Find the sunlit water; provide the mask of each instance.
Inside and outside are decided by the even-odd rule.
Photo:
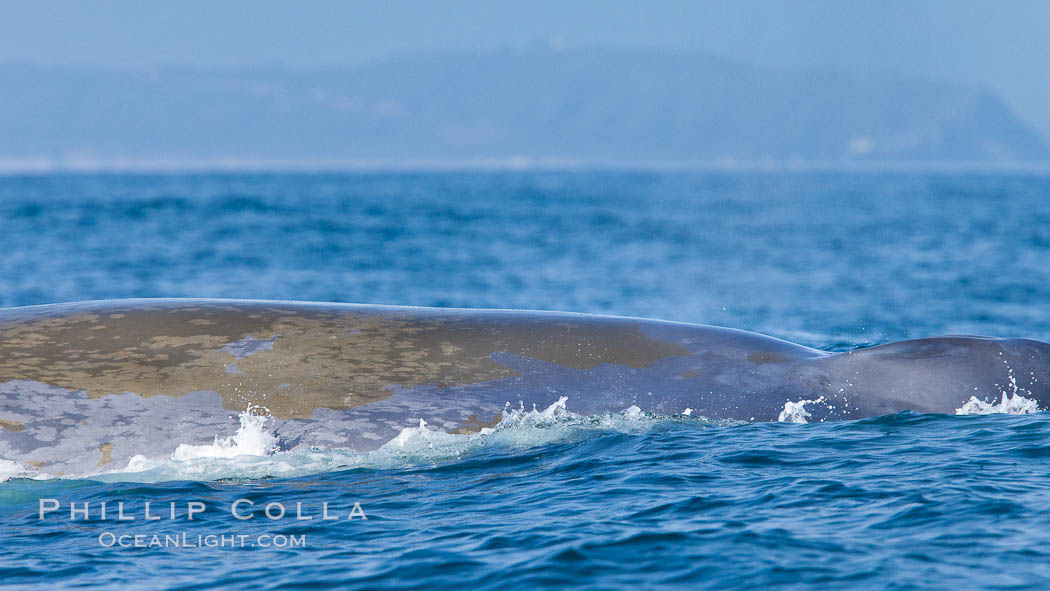
[[[378,450],[364,455],[339,448],[282,453],[263,415],[244,413],[238,431],[219,433],[211,446],[182,446],[168,458],[138,458],[124,471],[85,478],[24,479],[9,461],[0,467],[0,585],[268,589],[357,585],[363,588],[532,588],[540,585],[709,587],[1038,588],[1049,586],[1050,417],[1010,391],[1001,402],[964,405],[959,416],[904,414],[847,422],[806,424],[806,397],[785,407],[781,423],[739,425],[692,415],[650,416],[631,408],[601,416],[576,416],[557,404],[545,409],[508,409],[502,424],[477,435],[452,435],[413,425]],[[911,174],[713,174],[551,173],[324,175],[61,176],[0,178],[0,305],[19,305],[98,298],[162,296],[237,297],[548,309],[626,314],[747,328],[834,351],[909,337],[954,333],[1050,338],[1050,177]],[[122,548],[106,536],[176,537],[197,546]],[[303,547],[262,547],[258,537],[304,536]],[[248,546],[217,548],[204,543],[208,536],[245,535]],[[90,520],[70,519],[68,504],[88,502]],[[40,499],[54,499],[61,507],[39,519]],[[269,520],[266,504],[280,503],[287,515]],[[236,519],[229,510],[239,499],[251,519]],[[201,502],[207,509],[188,520],[189,502]],[[134,522],[113,518],[118,501]],[[145,501],[162,520],[145,520]]]

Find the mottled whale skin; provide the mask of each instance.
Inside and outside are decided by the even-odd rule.
[[[1050,407],[1050,345],[1038,341],[961,336],[920,339],[833,354],[747,331],[643,319],[549,312],[401,307],[344,304],[229,300],[118,300],[0,309],[0,457],[49,474],[122,468],[132,456],[166,457],[181,443],[202,445],[235,431],[238,413],[252,405],[267,409],[282,449],[331,448],[374,450],[423,418],[432,428],[468,434],[499,422],[506,405],[544,408],[565,395],[569,411],[587,415],[636,407],[648,412],[673,415],[688,409],[703,417],[749,421],[776,421],[787,401],[824,397],[824,403],[808,407],[813,420],[853,419],[903,411],[953,413],[973,396],[993,402],[1015,385],[1042,408]]]

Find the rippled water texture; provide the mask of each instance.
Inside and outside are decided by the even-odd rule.
[[[843,423],[733,425],[691,416],[659,417],[632,412],[583,418],[555,408],[528,410],[486,435],[452,436],[412,428],[367,458],[336,450],[227,458],[189,449],[183,458],[93,480],[8,480],[0,485],[0,586],[55,587],[284,589],[335,586],[370,588],[531,588],[539,586],[730,588],[1044,588],[1050,585],[1050,470],[1050,414],[945,416],[908,413]],[[93,176],[0,177],[0,304],[8,306],[100,298],[163,296],[266,298],[450,306],[554,309],[636,315],[745,328],[831,350],[951,332],[1050,339],[1050,177],[1016,175],[881,174],[533,173]],[[105,535],[270,536],[306,536],[305,547],[123,548],[99,543]],[[177,504],[176,519],[144,520],[145,502]],[[123,501],[136,521],[101,520],[96,510]],[[323,502],[342,518],[358,503],[368,519],[320,520]],[[254,503],[252,519],[236,520],[228,510],[240,498]],[[69,520],[70,503],[89,503],[92,520]],[[273,521],[262,512],[270,501],[287,507],[290,515]],[[62,508],[39,519],[41,498],[58,500]],[[190,522],[185,504],[203,502],[206,510]],[[295,520],[296,502],[315,520]]]

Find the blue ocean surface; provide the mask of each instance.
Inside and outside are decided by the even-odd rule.
[[[656,416],[632,411],[581,417],[556,406],[514,411],[490,432],[454,436],[411,426],[378,451],[360,455],[341,449],[152,462],[136,470],[83,478],[8,478],[0,484],[0,587],[166,589],[695,588],[1036,589],[1050,587],[1050,414],[929,415],[904,413],[846,422],[738,424],[695,416]],[[836,352],[907,338],[947,334],[1014,336],[1050,341],[1050,177],[1038,174],[527,171],[318,174],[45,175],[0,177],[0,306],[125,297],[230,297],[465,307],[524,308],[629,315],[743,328]],[[215,436],[243,447],[268,434],[265,423],[244,417],[240,431]]]

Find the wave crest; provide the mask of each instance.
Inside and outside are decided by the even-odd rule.
[[[492,427],[468,434],[455,434],[429,428],[422,417],[417,426],[405,428],[395,437],[374,451],[362,452],[339,448],[277,451],[279,439],[266,428],[269,417],[256,413],[260,409],[250,407],[240,414],[240,424],[236,434],[225,438],[217,436],[211,445],[180,445],[169,457],[155,458],[134,456],[124,468],[99,473],[62,476],[112,482],[155,482],[177,480],[197,480],[250,479],[296,477],[354,468],[390,469],[455,460],[488,449],[522,449],[550,444],[572,442],[600,433],[645,433],[660,424],[680,421],[703,426],[741,424],[737,421],[710,420],[685,413],[673,416],[656,415],[642,412],[638,407],[632,406],[620,412],[585,416],[566,410],[567,396],[543,409],[505,408],[501,421]],[[0,461],[0,480],[29,474],[23,467],[11,462]],[[55,476],[36,473],[30,476],[35,479],[47,479]]]

